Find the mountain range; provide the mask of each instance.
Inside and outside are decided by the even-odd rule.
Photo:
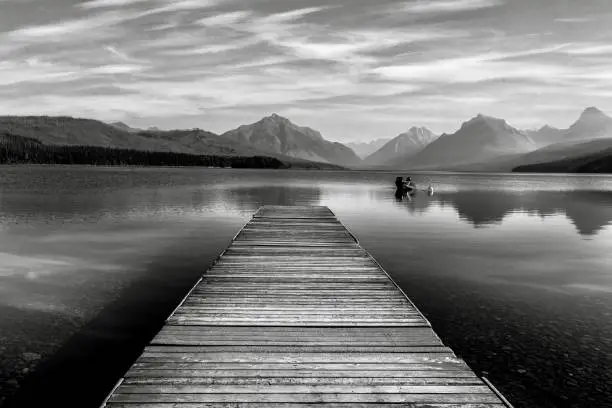
[[[452,134],[444,134],[434,140],[416,154],[410,154],[400,158],[379,160],[374,163],[366,160],[366,165],[391,169],[414,170],[486,171],[496,172],[523,171],[603,172],[610,167],[612,146],[612,118],[593,106],[585,109],[575,123],[566,129],[561,129],[545,126],[537,130],[520,130],[511,126],[504,120],[480,114],[462,124],[461,128]],[[371,157],[379,157],[378,151]]]
[[[47,145],[81,145],[152,151],[195,154],[201,155],[238,156],[268,156],[277,158],[294,168],[315,168],[338,169],[343,167],[334,163],[342,163],[360,159],[348,148],[338,143],[327,142],[319,133],[308,128],[295,127],[286,119],[274,116],[261,120],[267,124],[271,122],[282,122],[282,130],[277,126],[279,144],[294,146],[294,140],[299,139],[306,145],[303,139],[310,140],[310,151],[324,151],[319,155],[311,154],[312,160],[302,159],[309,155],[285,149],[269,149],[258,135],[252,134],[252,141],[229,135],[220,135],[200,129],[172,130],[160,130],[156,128],[142,129],[133,128],[121,122],[105,123],[97,120],[67,117],[27,116],[8,116],[0,117],[0,135],[16,136],[28,139],[33,139]],[[263,137],[272,137],[273,135],[262,133]],[[238,128],[244,130],[249,126]]]
[[[34,139],[48,145],[83,145],[203,155],[242,156],[270,156],[299,167],[318,168],[375,168],[405,170],[506,171],[607,171],[612,161],[612,119],[599,109],[590,107],[585,109],[575,123],[566,129],[559,129],[548,126],[535,130],[521,130],[511,126],[505,120],[480,114],[462,124],[456,132],[439,136],[424,127],[414,127],[391,139],[380,138],[368,143],[344,144],[327,140],[317,130],[295,124],[285,117],[273,114],[251,124],[239,126],[220,135],[200,129],[168,130],[134,128],[122,122],[105,123],[96,120],[65,117],[31,116],[0,116],[0,134]]]
[[[580,166],[582,172],[600,172],[604,171],[606,161],[612,159],[607,153],[612,147],[612,119],[600,110],[589,106],[569,128],[556,131],[546,130],[549,138],[556,133],[556,135],[545,145],[543,139],[539,139],[539,146],[536,150],[523,154],[508,154],[489,160],[482,161],[458,168],[455,170],[480,171],[512,171],[516,169],[522,171],[541,171],[537,166],[542,165],[550,171],[553,167],[558,172],[576,172]],[[546,165],[548,163],[557,163],[551,167]],[[593,161],[598,161],[599,164],[589,164]]]

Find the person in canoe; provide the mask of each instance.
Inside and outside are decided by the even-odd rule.
[[[404,190],[405,194],[412,194],[416,192],[417,191],[417,187],[415,183],[412,181],[411,177],[409,177],[407,176],[403,184],[404,184]]]
[[[405,197],[410,198],[410,196],[417,192],[417,186],[411,178],[412,177],[407,176],[405,180],[401,177],[396,177],[395,181],[396,189],[395,195],[401,202],[401,198]],[[432,196],[434,193],[433,187],[430,184],[427,189],[422,191],[426,191],[428,196]]]
[[[395,183],[396,187],[396,192],[395,194],[397,198],[406,197],[410,194],[414,193],[416,190],[416,184],[412,181],[410,177],[406,177],[406,181],[401,177],[396,177]]]

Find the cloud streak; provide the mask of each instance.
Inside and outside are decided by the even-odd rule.
[[[403,10],[410,13],[446,13],[459,12],[494,7],[504,4],[504,0],[418,0],[404,3]]]
[[[143,3],[151,0],[90,0],[92,1],[87,1],[81,4],[80,3],[80,7],[87,9],[104,8],[108,8],[106,7],[112,8],[124,6],[133,5],[139,3]]]
[[[8,33],[10,39],[16,41],[22,40],[45,41],[60,39],[70,36],[77,35],[93,31],[97,29],[109,27],[123,22],[131,18],[130,16],[115,12],[109,12],[88,17],[63,21],[41,25],[28,26],[14,30]]]

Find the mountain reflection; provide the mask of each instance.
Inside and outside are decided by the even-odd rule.
[[[217,199],[224,203],[231,203],[231,206],[247,213],[254,213],[260,206],[267,205],[319,205],[321,196],[321,189],[317,186],[298,186],[276,185],[249,185],[245,186],[220,186]]]
[[[321,188],[315,184],[306,184],[298,180],[283,180],[281,184],[272,179],[273,173],[265,173],[259,177],[269,176],[268,185],[252,179],[259,174],[230,172],[222,173],[199,173],[186,171],[173,173],[153,172],[143,174],[119,169],[117,173],[84,169],[79,172],[71,172],[60,168],[48,172],[34,183],[24,176],[26,184],[13,188],[0,184],[0,224],[6,222],[17,223],[43,221],[95,222],[106,217],[120,218],[141,215],[162,217],[168,214],[198,214],[206,212],[224,213],[228,215],[251,214],[262,205],[319,205],[321,196]],[[17,179],[20,173],[7,175]]]
[[[556,215],[565,215],[572,223],[580,234],[586,236],[591,236],[596,234],[612,222],[612,193],[601,191],[567,191],[563,192],[547,191],[527,191],[515,192],[493,191],[461,191],[457,192],[443,192],[437,193],[432,197],[427,197],[423,194],[415,196],[409,202],[397,203],[406,207],[410,213],[423,213],[432,205],[452,206],[462,220],[471,224],[476,228],[500,224],[510,215],[516,213],[521,213],[540,216],[544,218]]]

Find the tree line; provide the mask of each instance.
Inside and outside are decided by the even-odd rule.
[[[200,155],[171,152],[147,151],[109,147],[78,145],[46,145],[35,139],[7,133],[0,135],[0,164],[50,164],[73,165],[140,166],[192,166],[244,168],[271,168],[276,169],[289,167],[284,163],[274,157],[256,156],[251,157],[235,156]]]

